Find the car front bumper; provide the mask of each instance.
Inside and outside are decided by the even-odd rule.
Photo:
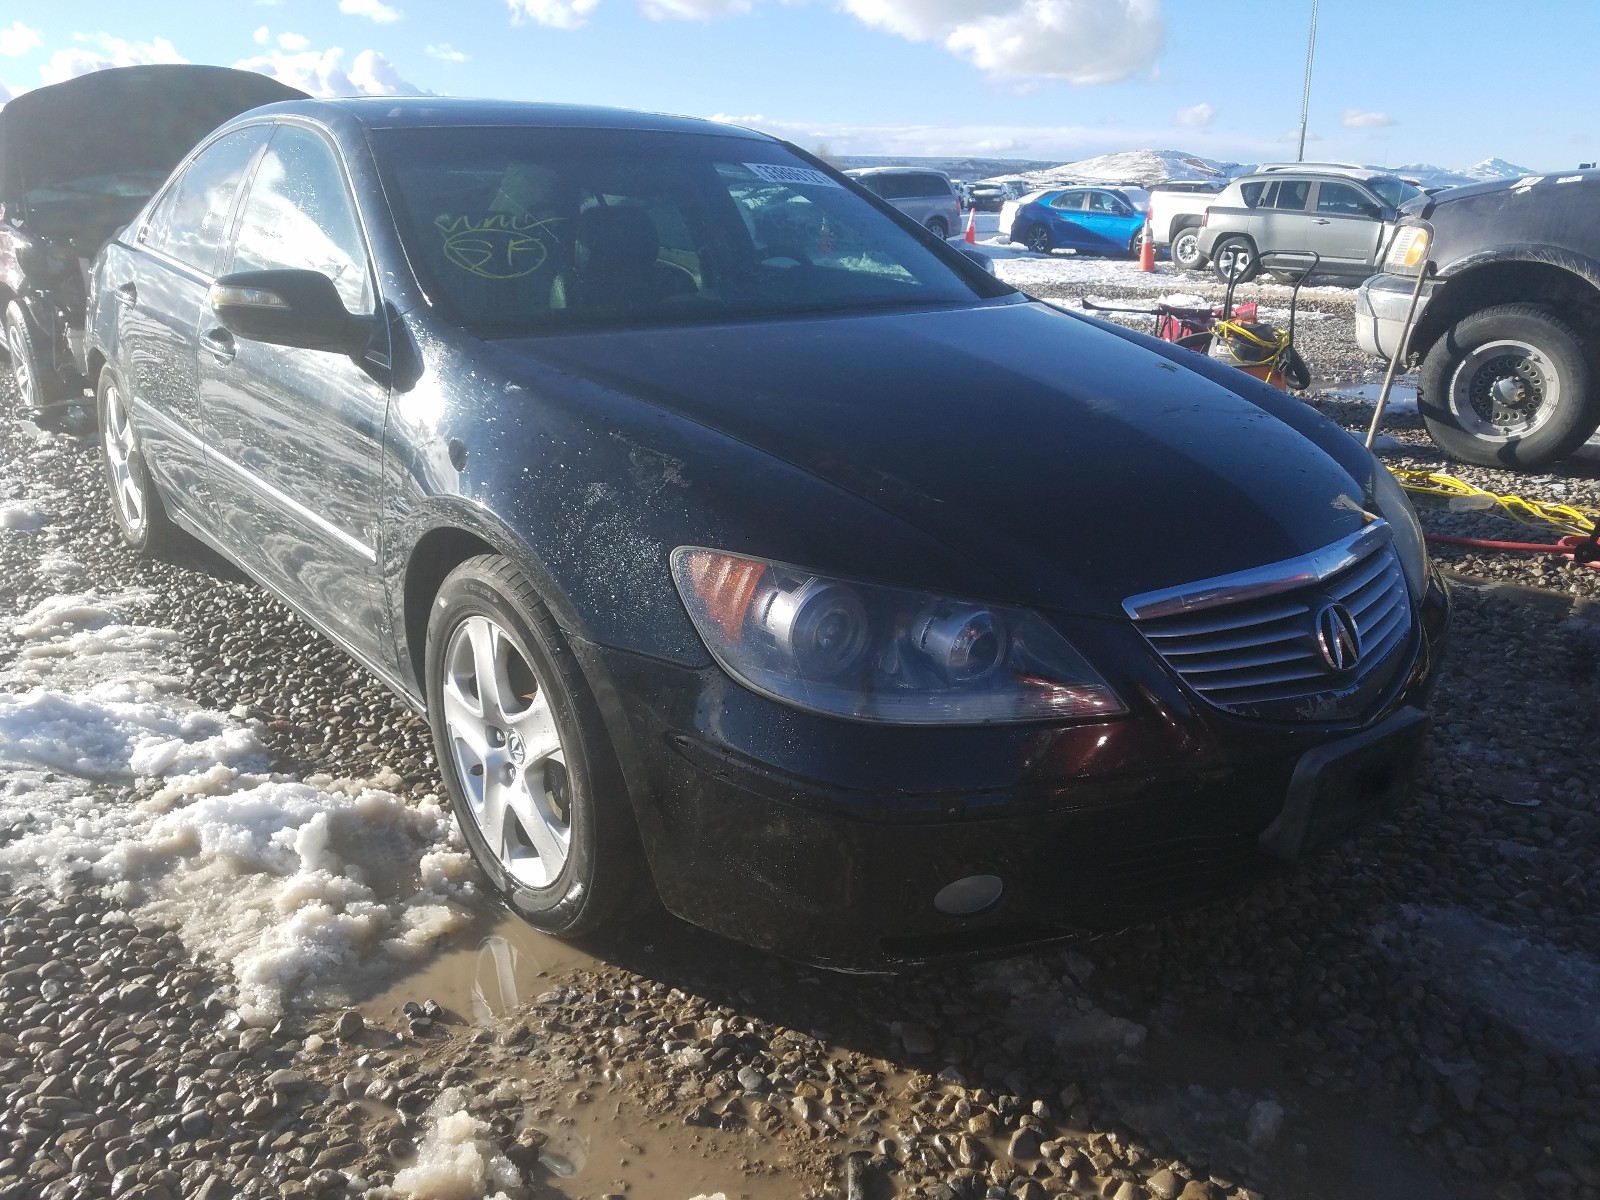
[[[611,720],[658,892],[669,910],[698,925],[758,947],[841,970],[885,970],[940,959],[998,954],[1140,922],[1167,910],[1212,900],[1320,847],[1405,793],[1427,727],[1423,711],[1442,651],[1449,605],[1442,583],[1432,579],[1409,669],[1397,677],[1379,710],[1362,726],[1312,728],[1244,721],[1204,708],[1176,686],[1150,689],[1128,719],[1066,727],[911,728],[851,723],[807,714],[754,695],[712,667],[697,671],[591,645],[584,651],[609,680]],[[1002,880],[1000,899],[974,916],[949,916],[935,908],[934,895],[957,880],[986,875]]]
[[[1368,278],[1358,289],[1355,306],[1357,343],[1364,352],[1387,359],[1397,352],[1405,332],[1405,323],[1416,284],[1415,276],[1380,274]],[[1437,280],[1424,282],[1417,308],[1419,314],[1425,311],[1429,298],[1437,287]]]

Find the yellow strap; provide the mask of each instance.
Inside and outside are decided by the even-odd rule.
[[[1445,498],[1480,496],[1493,500],[1493,506],[1518,523],[1532,525],[1549,525],[1566,533],[1586,536],[1595,530],[1600,511],[1579,508],[1564,504],[1539,502],[1512,495],[1499,495],[1443,473],[1417,470],[1391,470],[1392,474],[1407,492]]]
[[[1287,330],[1274,329],[1272,338],[1265,338],[1242,325],[1231,321],[1217,321],[1213,328],[1214,336],[1231,337],[1252,343],[1260,347],[1279,352],[1288,345]]]

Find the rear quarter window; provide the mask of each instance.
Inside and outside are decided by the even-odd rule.
[[[1254,208],[1259,205],[1263,192],[1266,186],[1266,181],[1254,181],[1242,184],[1239,190],[1241,199],[1246,207]]]

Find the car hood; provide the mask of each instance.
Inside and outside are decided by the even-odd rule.
[[[87,177],[133,171],[170,171],[203,136],[233,116],[264,104],[306,97],[306,93],[254,72],[185,64],[124,67],[100,71],[25,93],[0,108],[0,200],[12,201],[37,188]]]
[[[1181,365],[1188,351],[1158,354],[1130,339],[1039,303],[1002,303],[963,309],[841,316],[539,337],[500,343],[502,347],[592,380],[730,436],[825,480],[909,522],[1012,586],[1015,600],[1093,615],[1115,615],[1125,597],[1305,554],[1359,529],[1362,490],[1346,467],[1360,450],[1344,433],[1263,385],[1260,404],[1223,385],[1232,373],[1202,364],[1217,380]],[[1270,408],[1279,403],[1301,410],[1291,421],[1315,426],[1321,447]]]

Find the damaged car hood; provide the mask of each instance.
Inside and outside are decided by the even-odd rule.
[[[1042,304],[1005,303],[973,308],[833,316],[538,337],[499,342],[503,347],[624,392],[725,434],[830,482],[918,527],[1011,584],[1029,602],[1113,616],[1128,596],[1303,555],[1362,528],[1363,451],[1348,437],[1296,402],[1262,387],[1259,402],[1185,365],[1187,350],[1165,355]]]
[[[0,201],[11,205],[32,190],[87,177],[137,171],[169,172],[202,137],[231,117],[260,105],[307,97],[303,92],[258,73],[218,67],[183,64],[134,66],[100,71],[24,93],[0,108]]]

